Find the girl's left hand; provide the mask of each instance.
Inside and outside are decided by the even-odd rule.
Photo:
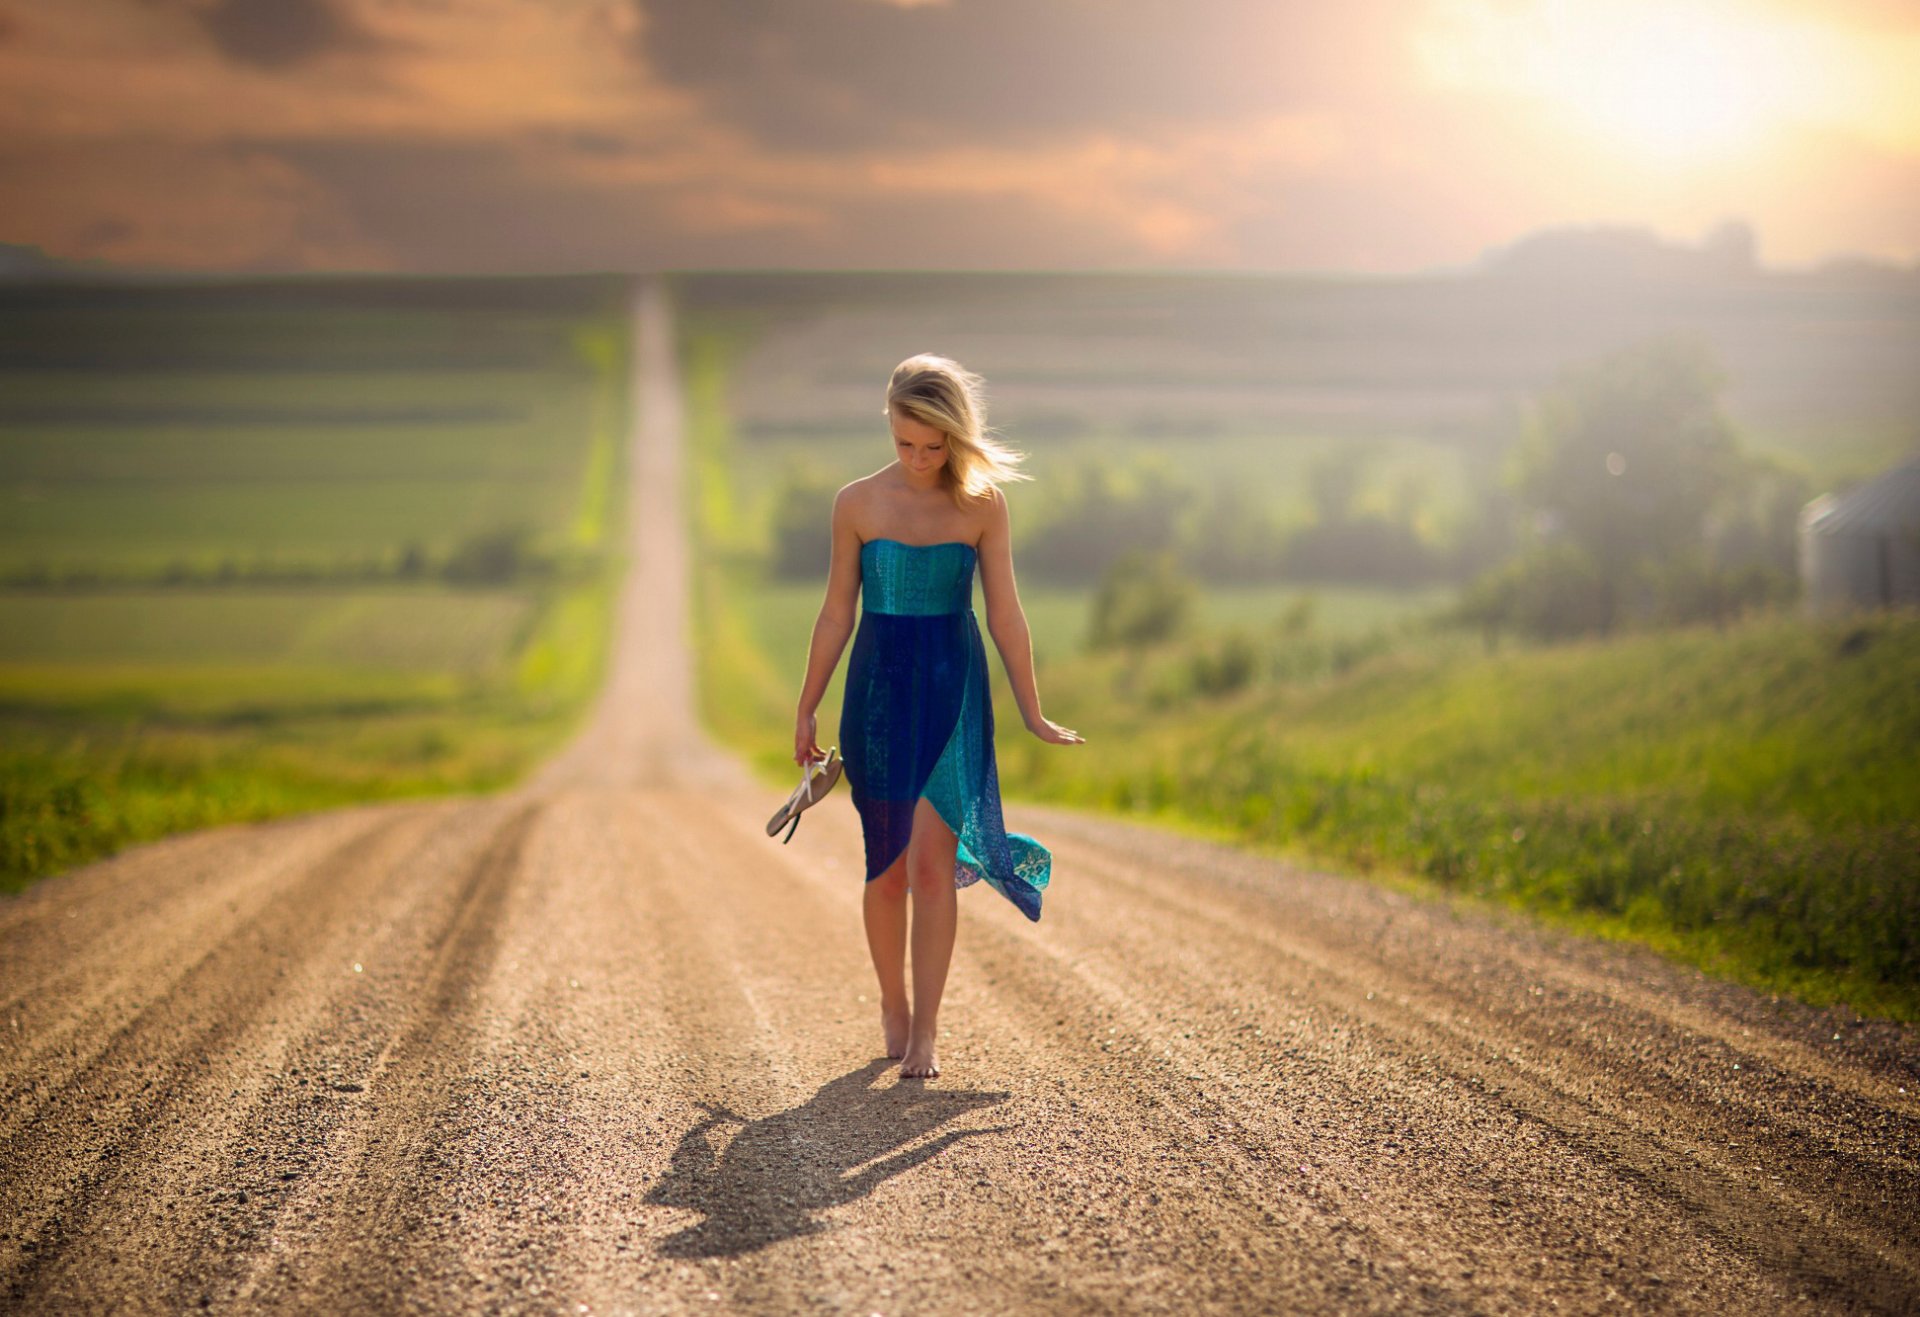
[[[1027,729],[1044,742],[1057,745],[1080,744],[1085,743],[1085,738],[1075,731],[1061,726],[1042,716],[1026,722]]]
[[[794,762],[802,766],[819,760],[824,757],[823,752],[817,744],[816,715],[796,715]]]

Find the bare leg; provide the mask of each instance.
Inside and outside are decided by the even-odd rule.
[[[907,857],[904,853],[886,872],[866,883],[863,898],[863,912],[866,934],[879,985],[884,1039],[889,1057],[901,1057],[906,1049],[912,1020],[905,982],[905,964],[908,926],[907,899]]]
[[[956,838],[930,803],[923,797],[917,804],[907,856],[907,877],[912,896],[912,947],[913,1003],[910,1036],[900,1069],[904,1077],[928,1077],[939,1074],[936,1049],[938,1011],[951,960],[957,921],[957,901],[954,880]]]

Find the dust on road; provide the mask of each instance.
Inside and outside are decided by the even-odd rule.
[[[45,882],[0,907],[0,1304],[11,1311],[913,1312],[1914,1311],[1920,1302],[1920,1051],[1907,1030],[1767,1000],[1630,950],[1565,938],[1141,827],[1016,805],[1009,822],[1054,846],[1056,882],[1037,926],[980,887],[966,892],[936,1080],[900,1081],[885,1058],[860,922],[860,833],[845,800],[816,809],[790,848],[761,831],[775,801],[693,727],[670,308],[657,281],[640,286],[634,552],[609,688],[580,740],[520,790],[498,796],[372,806],[174,837]]]

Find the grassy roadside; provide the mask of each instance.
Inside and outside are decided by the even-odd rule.
[[[1812,625],[1797,616],[1757,616],[1739,624],[1487,654],[1473,636],[1404,628],[1357,637],[1261,632],[1253,679],[1245,688],[1210,696],[1196,678],[1222,641],[1212,636],[1134,656],[1081,656],[1048,663],[1040,676],[1050,714],[1112,750],[1102,754],[1056,753],[1003,725],[998,750],[1009,795],[1133,815],[1471,904],[1523,911],[1565,928],[1643,943],[1679,960],[1762,989],[1908,1020],[1920,1018],[1920,774],[1910,748],[1920,742],[1920,619],[1901,615]],[[711,729],[771,777],[784,776],[786,727],[805,645],[791,608],[770,608],[728,481],[724,335],[688,341],[702,711]]]
[[[1911,754],[1920,729],[1920,618],[1898,616],[1814,624],[1792,616],[1759,616],[1725,630],[1693,629],[1489,656],[1449,639],[1391,647],[1340,672],[1272,681],[1233,696],[1172,701],[1124,693],[1155,686],[1154,662],[1123,674],[1067,664],[1048,673],[1050,700],[1063,719],[1128,748],[1126,755],[1063,757],[1015,740],[1000,747],[1008,789],[1034,798],[1183,821],[1294,856],[1544,916],[1567,927],[1648,943],[1679,959],[1763,989],[1907,1019],[1920,1018],[1920,777]],[[1182,656],[1159,655],[1161,691]]]
[[[489,376],[501,421],[399,423],[333,451],[270,424],[241,426],[216,409],[255,405],[225,377],[195,387],[207,434],[246,460],[311,466],[312,477],[277,479],[262,497],[287,524],[354,525],[369,504],[379,513],[417,499],[420,524],[511,504],[551,549],[555,570],[484,583],[330,580],[0,592],[0,891],[21,889],[39,877],[171,832],[365,801],[494,790],[514,783],[574,733],[601,685],[612,640],[612,608],[624,561],[627,332],[623,300],[605,312],[542,320],[525,332],[541,368]],[[127,426],[117,442],[147,463],[172,462],[147,514],[154,543],[187,544],[202,489],[220,487],[216,463],[203,478],[189,432],[155,423],[152,430]],[[88,451],[62,431],[30,436],[0,473],[50,505],[75,505],[60,526],[79,558],[113,540],[80,535],[97,513],[87,481],[58,482]],[[391,372],[360,372],[418,407],[447,398],[473,371]],[[334,312],[304,310],[287,356],[346,337]],[[435,320],[452,354],[493,351],[470,316]],[[94,373],[137,408],[152,406],[154,382],[107,366]],[[464,434],[472,461],[456,460]]]
[[[553,592],[538,604],[504,676],[478,679],[453,675],[251,665],[97,669],[79,675],[59,668],[8,668],[0,686],[0,890],[20,890],[35,878],[173,832],[366,801],[492,790],[509,785],[566,741],[599,689],[607,657],[616,567],[611,563],[596,579]]]
[[[774,645],[756,625],[750,604],[751,582],[757,573],[756,553],[736,502],[730,468],[733,442],[724,394],[733,339],[717,333],[691,333],[685,336],[682,355],[688,432],[687,493],[694,553],[693,643],[700,660],[697,698],[702,722],[770,782],[790,766],[793,705],[805,659],[803,635],[798,651]],[[828,699],[837,708],[839,674]]]

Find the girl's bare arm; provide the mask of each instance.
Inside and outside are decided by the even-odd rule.
[[[1001,656],[1025,727],[1040,739],[1055,744],[1073,744],[1085,741],[1078,733],[1050,721],[1043,715],[1033,667],[1030,628],[1018,597],[1012,561],[1009,520],[1004,495],[994,489],[986,527],[977,547],[988,629]]]
[[[854,627],[860,578],[860,540],[852,525],[851,494],[845,487],[836,495],[832,515],[830,563],[824,600],[812,632],[805,675],[796,711],[795,763],[804,763],[822,757],[817,741],[816,711]]]

